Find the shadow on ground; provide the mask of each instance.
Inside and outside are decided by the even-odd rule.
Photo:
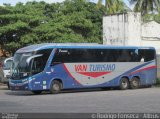
[[[115,90],[116,91],[118,89],[108,88],[103,89],[99,88],[95,88],[91,89],[75,89],[71,90],[73,89],[67,90],[63,90],[61,93],[57,94],[52,94],[55,95],[59,95],[67,93],[69,94],[70,93],[85,93],[90,92],[105,91],[114,91]],[[16,91],[6,90],[8,91],[4,93],[8,95],[21,96],[32,96],[30,95],[34,96],[36,94],[34,94],[30,91]],[[38,95],[53,95],[48,91],[44,91],[40,94]]]
[[[127,91],[125,90],[120,90],[117,88],[89,88],[85,89],[76,89],[62,90],[61,93],[57,94],[52,94],[55,95],[59,95],[69,93],[67,94],[74,93],[86,93],[91,92],[106,91]],[[6,90],[8,91],[5,92],[5,94],[9,95],[18,96],[36,96],[36,94],[34,94],[30,91],[14,91],[8,90],[7,89],[7,86],[6,88],[2,88],[2,90]],[[37,95],[53,95],[48,91],[44,91],[40,94]],[[148,87],[142,87],[138,89],[135,90],[140,90],[146,88],[150,88]],[[158,87],[156,86],[151,86],[154,87]],[[127,89],[130,90],[134,90],[132,89]]]

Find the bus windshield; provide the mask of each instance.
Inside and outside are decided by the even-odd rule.
[[[46,65],[48,59],[52,50],[53,49],[46,49],[42,50],[39,50],[33,53],[32,52],[24,53],[17,53],[14,55],[13,62],[12,70],[11,71],[12,75],[12,79],[19,79],[28,78],[26,77],[34,75],[43,71]]]
[[[12,78],[15,79],[23,78],[27,76],[28,76],[28,75],[30,71],[29,65],[27,65],[27,60],[26,62],[27,58],[28,58],[33,55],[31,54],[33,53],[16,53],[13,59],[13,63],[11,72],[12,74]]]

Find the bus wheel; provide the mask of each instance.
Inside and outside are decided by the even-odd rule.
[[[120,86],[119,86],[121,90],[125,90],[129,88],[129,82],[127,78],[121,78],[120,82]]]
[[[52,83],[50,90],[51,93],[54,94],[60,93],[60,92],[62,88],[62,83],[60,81],[54,80]]]
[[[33,94],[38,95],[42,93],[42,91],[32,91]]]
[[[133,77],[130,83],[130,87],[133,89],[136,89],[140,87],[140,82],[138,78],[137,77]]]

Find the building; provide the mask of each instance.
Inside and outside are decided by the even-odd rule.
[[[160,54],[160,24],[156,23],[157,22],[152,21],[148,23],[143,23],[141,19],[141,15],[140,13],[128,12],[130,13],[105,16],[103,18],[103,44],[108,45],[120,45],[124,46],[127,45],[143,46],[152,46],[156,48],[157,54]]]

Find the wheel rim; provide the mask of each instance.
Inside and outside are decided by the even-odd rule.
[[[123,88],[127,88],[128,84],[127,81],[123,80],[122,81],[122,86]]]
[[[134,87],[138,87],[139,84],[137,80],[133,80],[132,83],[132,84]]]
[[[59,91],[60,89],[59,85],[58,84],[54,84],[53,87],[53,88],[55,91]]]

